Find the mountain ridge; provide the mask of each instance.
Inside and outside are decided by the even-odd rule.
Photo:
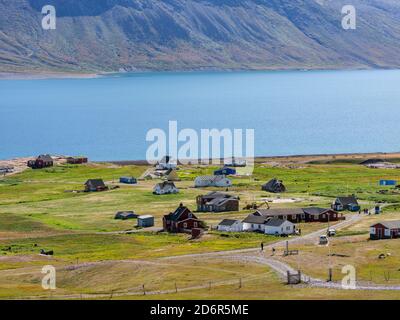
[[[357,30],[344,30],[341,26],[342,15],[341,10],[346,1],[310,0],[167,0],[163,1],[147,0],[37,0],[0,0],[0,72],[101,72],[170,70],[239,69],[265,70],[272,69],[321,69],[400,68],[400,3],[393,0],[352,0],[357,10]],[[45,31],[41,27],[41,7],[48,4],[53,5],[57,8],[57,29]]]

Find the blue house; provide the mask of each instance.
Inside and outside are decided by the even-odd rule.
[[[379,186],[395,186],[397,185],[397,181],[395,180],[380,180],[379,184],[381,185]]]
[[[214,175],[234,175],[236,174],[236,170],[228,167],[224,167],[219,169],[215,171],[214,170]]]
[[[120,179],[120,183],[129,184],[137,184],[137,179],[133,177],[121,177]]]

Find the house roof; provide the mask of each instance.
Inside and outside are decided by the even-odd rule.
[[[329,211],[331,211],[331,209],[322,208],[318,207],[309,207],[307,208],[303,208],[304,213],[311,215],[319,215],[325,213]]]
[[[397,221],[385,221],[377,223],[371,226],[372,227],[376,226],[377,224],[381,224],[385,227],[389,229],[400,229],[400,220],[395,220]]]
[[[90,179],[84,184],[87,185],[91,185],[93,187],[105,187],[104,181],[101,179]]]
[[[226,219],[222,220],[219,224],[219,225],[224,226],[231,226],[235,224],[237,222],[241,222],[238,220],[229,219]]]
[[[259,209],[255,212],[256,216],[257,214],[265,217],[278,216],[295,215],[302,214],[304,213],[302,209],[300,208],[286,208],[282,209]]]
[[[260,224],[264,224],[266,220],[267,219],[263,216],[259,216],[252,214],[248,215],[242,222],[247,223]]]
[[[202,196],[201,197],[201,198],[208,199],[211,201],[211,200],[219,198],[237,198],[229,194],[220,192],[218,191],[214,191]]]
[[[271,219],[269,220],[264,224],[267,226],[275,227],[279,227],[280,226],[286,222],[292,223],[286,220],[280,219]]]
[[[347,206],[351,204],[358,204],[358,202],[355,196],[349,196],[347,197],[338,197],[337,199],[342,205]]]
[[[39,160],[48,161],[53,161],[52,157],[48,154],[44,155],[39,155],[37,159]]]
[[[148,219],[155,218],[151,215],[142,215],[137,218],[139,219]]]
[[[169,213],[169,214],[164,216],[167,220],[178,221],[179,221],[182,214],[187,210],[192,216],[191,218],[196,219],[198,218],[186,207],[181,204],[180,205],[174,212]]]
[[[175,184],[173,182],[169,181],[166,181],[159,183],[155,186],[159,186],[162,189],[169,187],[176,188]]]

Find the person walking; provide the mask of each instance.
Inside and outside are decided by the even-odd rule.
[[[261,251],[264,251],[264,244],[265,243],[261,242]]]

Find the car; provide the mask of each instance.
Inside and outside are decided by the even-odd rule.
[[[329,228],[327,232],[327,236],[330,237],[335,236],[336,234],[336,230],[333,228]]]
[[[328,237],[325,235],[321,235],[319,239],[319,244],[322,245],[327,245],[329,241],[328,242]]]

